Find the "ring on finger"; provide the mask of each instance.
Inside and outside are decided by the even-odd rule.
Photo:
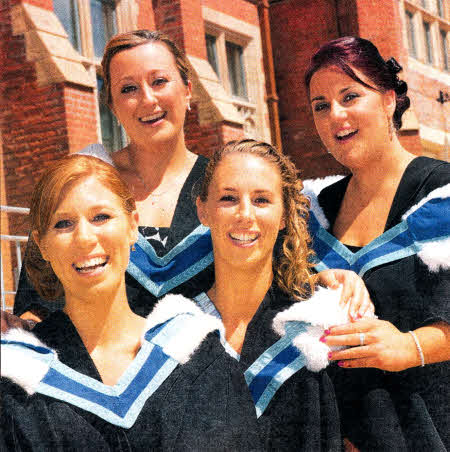
[[[365,342],[365,334],[361,332],[360,331],[359,336],[360,346],[364,346]]]

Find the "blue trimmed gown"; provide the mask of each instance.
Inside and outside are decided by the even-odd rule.
[[[200,450],[261,450],[253,402],[237,362],[227,355],[219,341],[218,333],[210,328],[186,363],[177,361],[165,347],[181,331],[183,344],[189,340],[192,330],[186,330],[192,316],[176,316],[149,329],[142,346],[133,362],[114,387],[103,385],[99,374],[72,322],[62,311],[57,311],[35,327],[32,334],[42,343],[30,345],[33,341],[14,340],[15,332],[2,339],[2,352],[13,347],[12,375],[20,377],[14,379],[3,367],[0,383],[2,401],[0,443],[0,450],[17,451],[79,450],[88,451]],[[45,358],[50,355],[52,364],[34,384],[34,394],[24,382],[41,368],[33,366],[33,357]],[[204,325],[208,316],[201,314],[200,325]],[[54,359],[49,349],[57,351],[58,359]],[[13,369],[18,363],[22,366],[19,371]],[[175,320],[172,327],[162,329]],[[184,300],[195,307],[194,303]]]
[[[353,269],[361,275],[367,287],[379,318],[389,321],[404,332],[439,321],[450,322],[450,279],[449,202],[450,164],[421,156],[413,160],[406,169],[393,200],[383,235],[362,249],[349,247],[342,244],[317,222],[312,228],[313,246],[319,256],[318,269],[343,267]],[[332,365],[328,370],[336,387],[344,437],[348,437],[361,451],[444,451],[450,448],[450,384],[449,361],[392,373],[374,369],[343,369]],[[312,223],[324,213],[330,225],[328,231],[332,230],[351,175],[322,190],[318,197],[319,207],[313,208]],[[431,194],[434,199],[422,205]],[[413,206],[420,207],[413,212]]]

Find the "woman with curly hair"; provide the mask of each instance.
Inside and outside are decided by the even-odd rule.
[[[226,350],[239,361],[254,400],[265,450],[340,450],[340,428],[333,387],[324,369],[328,362],[324,344],[319,341],[321,332],[314,338],[314,330],[347,320],[347,313],[342,310],[341,317],[331,315],[338,310],[339,292],[328,289],[316,288],[317,277],[314,273],[307,226],[309,200],[301,193],[302,183],[292,162],[268,144],[250,140],[229,143],[212,157],[207,167],[197,200],[197,208],[200,221],[211,229],[216,280],[206,295],[195,298],[204,310],[221,318],[223,325],[221,336]],[[274,247],[281,230],[282,245]]]

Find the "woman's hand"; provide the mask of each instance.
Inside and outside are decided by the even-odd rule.
[[[366,287],[363,281],[355,272],[341,269],[331,269],[329,270],[325,270],[318,273],[319,280],[321,284],[333,289],[337,289],[341,284],[343,288],[339,304],[342,306],[350,302],[349,311],[349,316],[351,321],[355,321],[366,315],[374,313],[374,306],[371,301]]]
[[[339,367],[350,368],[371,367],[389,371],[399,371],[422,364],[413,337],[408,333],[401,333],[391,322],[375,319],[368,319],[329,328],[321,340],[330,346],[351,346],[351,348],[329,353],[329,360],[338,360]]]

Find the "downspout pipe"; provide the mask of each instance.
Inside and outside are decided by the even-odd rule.
[[[270,26],[269,5],[269,0],[258,0],[257,4],[262,46],[263,62],[266,85],[266,100],[268,108],[270,128],[271,138],[271,142],[278,150],[282,151],[282,144],[280,126],[278,105],[279,99],[276,90],[275,73],[274,68],[272,46]]]

